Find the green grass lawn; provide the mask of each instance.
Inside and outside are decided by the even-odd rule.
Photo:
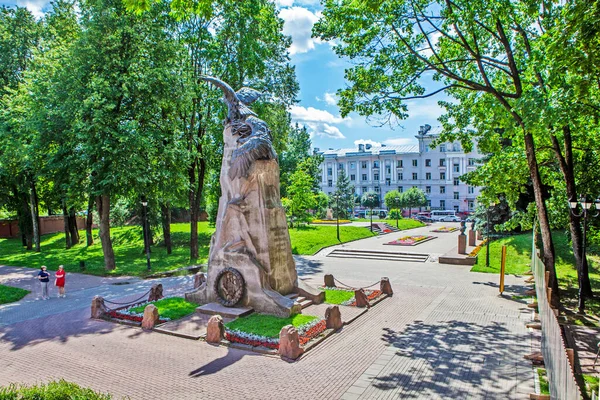
[[[112,271],[105,271],[102,249],[97,230],[93,230],[94,244],[88,248],[85,244],[85,231],[80,231],[81,243],[66,250],[64,233],[47,234],[41,237],[41,252],[25,251],[20,239],[0,239],[0,265],[5,265],[38,268],[45,264],[49,270],[57,270],[59,265],[64,265],[66,272],[80,272],[79,260],[85,261],[86,268],[85,273],[95,275],[119,275],[143,276],[148,275],[145,255],[143,251],[143,237],[141,227],[137,226],[113,227],[111,233],[117,268]],[[215,229],[207,222],[200,222],[198,226],[199,244],[199,257],[196,261],[189,258],[189,241],[190,223],[171,224],[172,244],[172,254],[168,255],[162,241],[152,246],[151,259],[152,273],[167,271],[207,262],[211,236]],[[338,243],[336,236],[336,226],[320,225],[289,229],[293,254],[312,255],[322,247]],[[342,242],[373,236],[369,230],[361,227],[341,226],[340,231]]]
[[[30,386],[12,384],[4,387],[0,387],[0,399],[45,400],[66,400],[70,399],[103,400],[110,400],[111,396],[107,394],[103,394],[62,380]]]
[[[588,395],[591,399],[593,393],[599,394],[598,393],[599,385],[600,381],[599,377],[592,375],[587,374],[583,374],[583,377]]]
[[[153,304],[157,307],[160,317],[167,318],[172,320],[179,319],[195,312],[198,305],[193,303],[188,302],[184,299],[179,297],[172,297],[149,303]],[[129,310],[136,313],[143,313],[145,308],[149,304],[145,304],[131,309]]]
[[[344,302],[349,300],[354,297],[354,292],[351,291],[337,290],[324,289],[325,295],[325,303],[338,305]]]
[[[406,218],[398,220],[398,229],[403,230],[421,227],[426,226],[423,222],[412,219]],[[390,225],[394,227],[396,227],[396,221],[394,220],[387,220],[386,222]]]
[[[282,318],[261,314],[252,314],[247,317],[239,318],[224,325],[229,329],[263,336],[271,338],[278,338],[282,327],[290,324],[297,328],[318,319],[319,317],[299,314],[286,318]]]
[[[337,226],[323,225],[310,225],[289,229],[292,251],[293,254],[304,255],[312,255],[322,248],[330,245],[339,244],[336,231]],[[376,235],[369,230],[363,227],[340,226],[340,238],[342,243],[358,239],[370,237]]]
[[[539,379],[540,387],[540,394],[547,395],[551,394],[550,393],[549,388],[549,384],[546,373],[546,370],[542,368],[538,368],[537,371]]]
[[[21,299],[31,292],[27,290],[8,286],[0,285],[0,304],[5,304],[17,301]]]

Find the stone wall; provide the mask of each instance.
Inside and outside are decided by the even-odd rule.
[[[50,233],[64,232],[64,220],[62,215],[58,216],[52,216],[40,217],[40,234],[42,235]],[[0,220],[0,238],[13,238],[19,236],[18,220]],[[77,217],[77,225],[79,230],[85,229],[85,217]]]

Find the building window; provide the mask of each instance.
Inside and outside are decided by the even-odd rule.
[[[427,199],[426,203],[426,207],[430,208],[431,206],[431,200]]]
[[[367,163],[366,161],[362,161],[361,163],[361,167],[362,169],[366,169],[367,167]]]
[[[453,194],[453,198],[456,200],[459,200],[459,192],[454,192]]]
[[[457,152],[460,151],[460,147],[458,143],[454,143],[453,146],[453,151]]]
[[[446,152],[446,144],[442,144],[441,146],[440,144],[440,152]]]
[[[374,190],[375,188],[375,193],[380,193],[380,187],[379,186],[375,186]]]
[[[468,165],[470,166],[474,166],[475,164],[475,159],[473,158],[469,158],[468,161]]]
[[[431,173],[427,172],[426,175],[426,180],[431,180]]]
[[[379,168],[379,161],[374,161],[373,164],[373,168]]]
[[[446,175],[445,172],[441,172],[440,175],[440,180],[444,180],[446,179]]]
[[[367,181],[367,174],[362,174],[362,181]]]
[[[328,180],[328,187],[332,187],[332,180],[330,180],[332,179]]]
[[[350,180],[353,181],[355,181],[355,174],[351,174],[350,176]]]
[[[403,166],[403,160],[399,160],[398,163],[398,167],[402,168]]]
[[[414,159],[413,161],[412,159],[412,165],[413,167],[417,167],[418,165],[418,160]]]
[[[368,190],[368,188],[366,187],[362,187],[362,193],[366,193]]]
[[[459,206],[458,205],[454,205],[454,207],[453,207],[455,212],[459,212]]]
[[[429,145],[426,145],[425,148],[425,152],[429,152],[430,150],[430,149]]]
[[[332,169],[333,168],[329,167],[327,169],[327,175],[332,175]]]
[[[440,186],[440,194],[445,194],[446,191],[446,187],[444,186]]]
[[[474,194],[474,188],[475,190],[474,186],[468,186],[468,194]]]
[[[473,200],[469,200],[468,203],[468,208],[471,212],[474,208],[474,202]]]
[[[460,171],[460,165],[456,163],[454,164],[453,165],[453,172],[459,173]]]
[[[446,159],[440,159],[440,161],[439,166],[441,167],[445,167],[446,165]]]
[[[415,180],[419,179],[418,178],[418,174],[417,173],[413,173],[412,175],[412,179]]]
[[[400,172],[398,173],[397,174],[397,179],[399,180],[403,180],[403,174],[404,173]]]
[[[389,167],[386,167],[386,174],[391,174],[391,167],[387,166]]]
[[[439,205],[440,205],[440,209],[445,210],[446,207],[445,200],[440,200]]]
[[[454,178],[453,180],[453,184],[454,186],[458,186],[460,182],[458,178]]]
[[[338,163],[338,170],[340,170],[344,169],[344,167],[343,163]]]
[[[378,173],[374,173],[373,175],[373,179],[376,181],[380,180],[379,179],[379,175]]]
[[[398,192],[402,193],[403,191],[403,186],[399,186],[398,188]]]
[[[431,159],[426,159],[425,162],[425,166],[427,167],[431,167]]]
[[[355,169],[355,164],[356,163],[352,162],[348,165],[350,165],[350,169]]]
[[[431,192],[431,186],[426,186],[426,188],[425,192],[428,194],[432,193]]]
[[[389,186],[391,185],[391,180],[390,178],[386,178],[386,185]]]

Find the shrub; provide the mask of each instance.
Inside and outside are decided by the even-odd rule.
[[[46,384],[42,384],[31,386],[12,384],[5,387],[0,387],[0,400],[92,400],[111,400],[111,395],[99,393],[87,388],[82,388],[79,385],[62,380],[56,381],[52,381]]]

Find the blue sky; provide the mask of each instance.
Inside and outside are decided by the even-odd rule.
[[[436,103],[445,97],[440,95],[408,102],[410,116],[393,129],[389,127],[373,127],[364,118],[355,114],[342,118],[336,105],[336,91],[346,85],[344,78],[344,69],[350,64],[336,56],[330,44],[311,38],[311,29],[320,16],[321,7],[318,0],[274,0],[280,10],[280,17],[285,21],[284,33],[292,36],[293,42],[290,51],[292,63],[296,66],[296,72],[300,86],[299,103],[290,109],[293,121],[307,126],[311,134],[313,145],[322,149],[333,148],[355,147],[359,143],[365,143],[397,145],[416,143],[415,135],[420,125],[429,124],[435,127],[439,124],[436,119],[444,112]],[[30,9],[35,16],[40,17],[48,6],[50,0],[0,0],[0,5],[12,6],[17,5]],[[433,87],[433,82],[425,82],[425,87]]]

